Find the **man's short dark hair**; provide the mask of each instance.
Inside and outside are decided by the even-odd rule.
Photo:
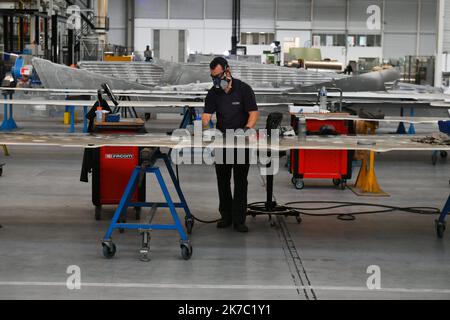
[[[221,57],[217,57],[213,59],[210,64],[210,69],[214,69],[219,65],[221,65],[224,71],[228,66],[228,62],[225,58]]]

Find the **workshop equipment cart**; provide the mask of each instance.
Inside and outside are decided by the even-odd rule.
[[[192,246],[187,234],[191,234],[194,223],[194,221],[181,188],[178,180],[173,169],[168,155],[163,153],[157,148],[144,148],[140,152],[141,165],[134,168],[129,179],[109,227],[102,242],[103,254],[105,258],[110,259],[114,257],[116,253],[116,246],[112,239],[112,234],[115,229],[122,230],[126,229],[139,230],[142,236],[142,247],[140,251],[142,261],[149,261],[150,243],[150,231],[155,230],[173,230],[177,231],[180,237],[180,245],[182,258],[186,260],[190,259],[193,252]],[[166,202],[137,202],[132,200],[132,195],[137,186],[140,190],[140,184],[144,181],[147,174],[154,174],[157,180]],[[142,207],[151,208],[148,223],[127,223],[119,222],[121,217],[128,207]],[[176,204],[173,200],[160,170],[155,164],[158,159],[163,160],[174,186],[180,202]],[[172,224],[156,224],[152,223],[154,217],[158,208],[168,208],[174,223]],[[184,210],[185,214],[185,219],[186,233],[181,223],[177,213],[176,208],[180,208]]]
[[[342,150],[291,150],[290,155],[290,170],[293,175],[291,181],[296,189],[300,190],[304,188],[304,179],[332,179],[333,184],[340,187],[341,189],[345,189],[347,180],[351,179],[352,173],[352,166],[354,151]],[[338,135],[345,135],[353,132],[353,122],[345,120],[324,120],[306,119],[306,126],[307,135],[333,134]],[[295,131],[298,131],[298,117],[292,114],[291,119],[291,124]]]

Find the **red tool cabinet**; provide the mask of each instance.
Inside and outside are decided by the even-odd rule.
[[[96,208],[95,213],[96,220],[100,220],[102,207],[104,205],[118,205],[129,180],[132,172],[136,166],[140,165],[140,158],[139,156],[141,148],[132,146],[128,147],[114,146],[112,147],[108,146],[94,149],[92,175],[92,201]],[[145,202],[145,179],[140,187],[136,186],[136,191],[133,195],[131,201],[134,202]],[[136,219],[140,219],[140,208],[136,208]]]
[[[297,189],[304,189],[304,179],[332,179],[334,185],[339,186],[345,190],[347,180],[351,179],[352,171],[352,164],[354,151],[340,150],[291,150],[290,155],[290,170],[293,175],[292,182]],[[346,134],[353,133],[352,121],[342,120],[314,120],[308,119],[306,122],[306,128],[308,135],[313,134],[319,134],[321,130],[325,126],[332,127],[337,134]],[[297,131],[298,123],[297,117],[293,116],[291,122],[294,129]]]

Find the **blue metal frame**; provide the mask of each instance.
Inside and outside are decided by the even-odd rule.
[[[440,216],[438,220],[439,223],[445,224],[445,221],[447,216],[450,211],[450,196],[449,196],[441,212]]]
[[[83,133],[88,133],[88,124],[86,116],[88,112],[88,108],[87,106],[83,106]]]
[[[406,131],[406,128],[404,122],[400,122],[397,128],[396,133],[397,134],[408,134],[413,135],[416,133],[414,124],[412,123],[411,122],[408,131]],[[415,114],[415,110],[414,108],[410,108],[410,117],[413,118]],[[404,116],[404,109],[405,108],[401,107],[400,114],[401,118],[402,117]]]
[[[179,184],[167,155],[164,154],[159,157],[163,159],[181,202],[179,203],[174,203],[171,197],[166,184],[158,167],[148,167],[144,169],[146,173],[150,173],[155,174],[164,196],[166,202],[130,202],[132,195],[135,191],[141,169],[138,165],[133,171],[111,222],[103,240],[106,241],[110,241],[112,234],[115,229],[131,229],[154,230],[177,230],[182,241],[188,241],[188,237],[181,223],[177,213],[176,208],[183,208],[187,218],[191,218],[192,216]],[[117,223],[121,216],[125,214],[128,207],[144,207],[169,208],[175,224],[164,225],[156,224],[145,224]]]
[[[184,107],[183,113],[183,117],[180,125],[180,129],[184,129],[188,127],[187,126],[192,124],[193,118],[194,117],[193,113],[192,108],[188,107]]]
[[[0,131],[8,131],[13,130],[18,128],[17,124],[13,118],[13,105],[7,103],[8,98],[8,94],[4,94],[4,101],[5,99],[4,106],[4,118],[1,126],[0,127]],[[12,94],[9,94],[9,98],[12,99]],[[9,112],[8,114],[8,110],[9,108]]]
[[[416,134],[415,127],[413,123],[410,123],[410,128],[409,126],[408,134],[412,135]],[[411,108],[410,111],[410,117],[413,118],[415,114],[415,112],[414,108]]]

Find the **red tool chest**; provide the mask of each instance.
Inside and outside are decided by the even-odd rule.
[[[347,180],[351,179],[352,171],[352,164],[354,151],[340,150],[291,150],[290,155],[290,170],[293,175],[292,182],[297,189],[304,189],[304,179],[332,179],[334,185],[339,186],[345,190]],[[352,121],[342,120],[314,120],[308,119],[306,122],[306,128],[308,135],[315,134],[319,134],[324,126],[331,128],[338,134],[346,134],[353,133]],[[292,115],[292,126],[297,132],[298,122],[298,118]]]
[[[95,149],[93,157],[92,184],[92,202],[96,207],[95,218],[100,221],[102,205],[118,205],[134,168],[140,164],[140,148],[133,146],[108,146]],[[133,195],[131,201],[134,202],[145,202],[145,178],[139,189],[136,185],[136,191]],[[136,209],[136,219],[140,218],[140,209]]]

